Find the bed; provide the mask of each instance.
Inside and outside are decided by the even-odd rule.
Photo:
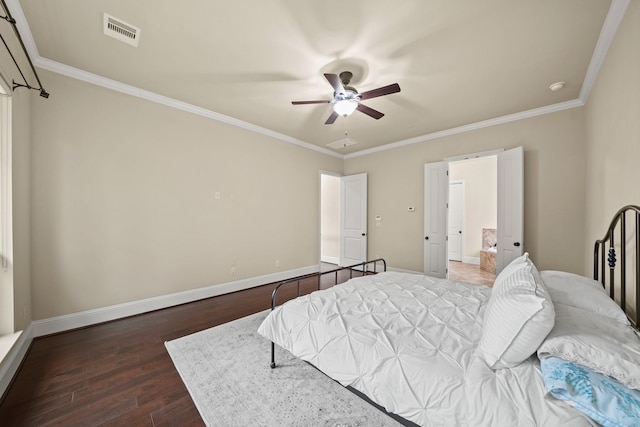
[[[596,242],[594,250],[594,279],[558,271],[539,271],[526,253],[509,264],[497,277],[493,288],[413,274],[385,271],[362,275],[337,286],[299,297],[276,307],[274,294],[272,311],[259,328],[259,333],[340,383],[362,395],[406,425],[435,426],[543,426],[640,425],[640,339],[637,332],[640,292],[639,251],[640,207],[627,205],[616,214],[604,238]],[[630,234],[626,223],[630,217],[636,230]],[[635,295],[630,304],[627,295],[631,289]],[[361,270],[366,273],[367,265],[363,263]],[[277,366],[272,353],[272,367]]]

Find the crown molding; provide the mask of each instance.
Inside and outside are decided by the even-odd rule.
[[[585,104],[594,85],[601,67],[604,61],[609,48],[616,34],[623,19],[631,0],[613,0],[605,20],[592,57],[585,76],[579,97]]]
[[[73,67],[42,57],[38,57],[32,61],[40,68],[125,94],[163,105],[224,123],[236,127],[260,134],[308,149],[332,156],[342,158],[342,155],[329,150],[272,130],[207,109],[133,86]]]
[[[349,154],[344,156],[345,159],[353,158],[397,148],[428,141],[477,130],[529,118],[583,106],[585,104],[579,99],[576,99],[564,102],[516,113],[448,129],[396,142]]]
[[[479,129],[560,111],[573,108],[584,106],[592,89],[607,52],[614,38],[623,19],[631,0],[613,0],[604,22],[602,29],[584,79],[578,98],[573,100],[547,106],[466,125],[420,136],[344,155],[345,159],[353,158],[402,147],[416,143],[423,142]]]
[[[582,85],[580,93],[577,99],[465,125],[419,136],[344,155],[266,128],[168,97],[116,81],[45,58],[40,56],[25,16],[18,0],[6,0],[19,29],[28,52],[36,66],[50,71],[136,97],[228,124],[237,127],[344,160],[398,148],[413,144],[437,139],[453,135],[569,109],[584,106],[592,89],[610,46],[624,17],[631,0],[613,0],[602,28]]]

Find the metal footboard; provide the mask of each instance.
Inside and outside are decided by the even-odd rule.
[[[367,274],[376,274],[378,263],[382,263],[383,268],[382,271],[387,271],[387,266],[386,261],[381,258],[373,260],[334,269],[323,272],[312,273],[289,279],[278,284],[272,292],[271,303],[271,310],[276,309],[276,301],[279,290],[284,287],[295,284],[297,287],[297,296],[300,297],[300,287],[302,282],[311,279],[315,278],[317,282],[316,286],[316,290],[320,290],[322,277],[334,274],[333,286],[338,285],[338,273],[345,270],[349,270],[349,279],[353,278],[354,272],[361,272],[363,276]],[[271,341],[271,368],[276,368],[275,357],[275,344]]]

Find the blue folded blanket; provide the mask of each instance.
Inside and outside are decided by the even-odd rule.
[[[580,410],[595,421],[606,427],[640,426],[640,391],[629,388],[612,378],[594,371],[584,366],[555,357],[541,358],[541,368],[544,382],[547,389],[555,398],[571,402],[576,409]]]

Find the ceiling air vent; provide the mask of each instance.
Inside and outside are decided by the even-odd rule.
[[[329,147],[335,149],[339,149],[346,148],[353,145],[358,144],[358,141],[348,137],[341,139],[328,144],[325,144]]]
[[[116,18],[104,13],[104,18],[103,20],[104,26],[103,30],[105,35],[112,37],[131,45],[137,48],[141,30]]]

